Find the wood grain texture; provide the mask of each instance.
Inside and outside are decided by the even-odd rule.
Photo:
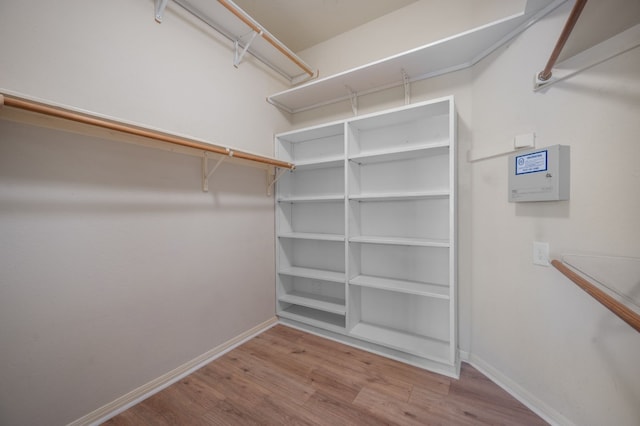
[[[552,69],[561,53],[563,48],[575,26],[588,0],[577,0],[574,5],[570,14],[560,35],[543,71],[539,73],[539,79],[546,82],[552,75]]]
[[[19,109],[92,126],[167,143],[227,156],[292,170],[296,168],[294,164],[282,161],[277,159],[246,152],[195,140],[147,128],[105,118],[99,116],[33,101],[6,94],[0,94],[0,105]]]
[[[572,270],[560,261],[554,259],[550,263],[568,278],[608,309],[637,331],[640,332],[640,316],[632,310],[614,298],[610,296],[590,282]]]
[[[180,381],[106,422],[108,426],[135,425],[286,425],[480,425],[545,425],[545,422],[471,366],[463,364],[459,381],[363,351],[288,327],[278,325],[245,343]]]

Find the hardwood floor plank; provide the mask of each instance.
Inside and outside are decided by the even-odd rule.
[[[282,371],[286,371],[304,380],[308,377],[314,366],[303,360],[299,360],[294,356],[289,356],[292,351],[284,347],[270,343],[264,339],[253,339],[242,346],[250,354],[272,368]]]
[[[416,425],[446,424],[449,419],[436,413],[432,413],[429,406],[422,406],[390,398],[385,394],[370,388],[363,388],[354,401],[355,406],[360,407],[392,424],[405,425]]]
[[[191,374],[203,381],[209,386],[225,396],[224,401],[229,410],[232,415],[241,417],[244,422],[255,424],[259,424],[265,420],[254,413],[253,410],[248,410],[247,406],[252,407],[256,407],[269,397],[269,392],[232,372],[224,371],[214,362]]]
[[[232,404],[230,404],[225,401],[220,401],[218,409],[209,411],[204,415],[203,419],[207,421],[209,425],[216,425],[231,426],[242,425],[251,426],[264,425],[264,423],[259,420],[252,417]]]
[[[149,423],[144,419],[139,416],[139,406],[135,406],[136,410],[129,409],[118,415],[110,419],[103,424],[107,426],[125,426],[134,425],[145,426],[149,426]]]
[[[409,401],[415,400],[416,393],[421,391],[424,395],[424,392],[428,392],[440,398],[444,396],[449,395],[452,380],[448,377],[440,376],[441,377],[430,378],[426,379],[422,378],[415,380]]]
[[[505,418],[501,415],[473,404],[461,404],[447,395],[439,394],[428,389],[424,389],[416,387],[410,400],[411,404],[430,407],[431,413],[437,413],[443,417],[450,419],[453,424],[461,424],[492,425],[499,424],[516,424],[512,421],[505,421]]]
[[[352,402],[360,391],[362,387],[361,385],[352,380],[344,380],[348,377],[321,366],[320,367],[313,369],[309,377],[312,386],[317,390],[331,396],[338,398],[342,401]]]
[[[336,348],[335,342],[310,334],[305,334],[297,340],[299,344],[304,343],[305,347],[313,348],[313,353],[319,354],[328,360],[333,360],[339,365],[362,374],[370,374],[373,378],[376,375],[390,376],[397,380],[410,384],[418,380],[422,380],[429,381],[433,380],[440,381],[448,381],[449,378],[438,374],[387,358],[353,347],[341,344]]]
[[[378,426],[389,425],[389,422],[363,409],[360,409],[352,404],[333,395],[318,391],[305,404],[305,408],[319,415],[324,421],[320,424],[333,425],[357,425]]]
[[[171,386],[106,422],[108,426],[185,425],[411,425],[477,425],[482,424],[531,425],[546,424],[542,420],[520,403],[469,365],[463,364],[459,381],[288,327],[278,325],[257,336]]]
[[[302,409],[300,403],[280,395],[272,389],[270,384],[261,384],[246,375],[243,371],[238,369],[228,360],[228,354],[194,373],[204,378],[208,384],[226,395],[226,401],[240,407],[241,411],[262,424],[292,424],[307,425],[320,424],[322,419],[315,416]]]
[[[299,380],[299,378],[287,371],[277,371],[273,369],[268,365],[264,365],[241,348],[232,354],[220,360],[220,366],[223,368],[234,368],[248,380],[260,385],[281,398],[286,398],[303,405],[315,391],[314,388]]]
[[[136,415],[139,423],[153,425],[166,425],[189,424],[199,426],[208,424],[202,419],[206,410],[197,404],[195,404],[187,397],[183,393],[180,387],[171,386],[164,391],[154,395],[137,405]]]
[[[225,394],[211,387],[197,376],[192,374],[178,382],[173,386],[182,390],[185,395],[185,398],[189,398],[194,403],[199,405],[206,410],[216,407],[219,401],[224,401],[226,398]]]
[[[542,425],[548,424],[521,403],[474,368],[467,364],[463,364],[461,371],[461,380],[452,383],[450,391],[451,401],[457,405],[469,408],[470,411],[477,411],[478,409],[485,413],[494,413],[495,418],[508,419],[512,419],[511,424]],[[474,407],[474,410],[468,407]],[[522,419],[518,422],[516,419]]]
[[[407,402],[412,387],[411,382],[415,376],[416,367],[410,367],[414,372],[413,378],[407,380],[394,374],[388,374],[387,360],[394,364],[399,363],[359,349],[344,345],[310,334],[305,334],[298,337],[296,345],[299,348],[303,347],[307,349],[296,349],[295,354],[298,359],[303,359],[307,362],[322,365],[325,369],[334,373],[336,377],[341,376],[344,383],[348,385],[357,384],[361,386],[368,386],[381,389],[390,394]],[[286,345],[286,340],[280,344]]]

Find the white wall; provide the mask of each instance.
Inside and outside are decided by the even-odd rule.
[[[203,139],[211,142],[269,155],[273,152],[272,136],[274,123],[281,123],[282,115],[265,101],[266,96],[286,88],[283,81],[248,54],[238,69],[232,67],[233,51],[229,41],[172,2],[168,3],[163,24],[155,23],[153,0],[137,1],[115,0],[105,5],[79,0],[53,2],[25,1],[0,3],[0,88],[11,90],[125,120]]]
[[[209,194],[201,191],[199,158],[0,120],[0,425],[67,424],[200,355],[274,316],[274,258],[273,199],[266,195],[264,170],[224,163],[211,181]],[[230,44],[171,5],[161,26],[153,21],[153,1],[128,1],[92,2],[67,0],[58,2],[0,2],[0,88],[271,156],[273,128],[286,126],[285,116],[265,102],[266,95],[285,89],[283,82],[250,60],[234,69]]]
[[[542,93],[534,93],[531,89],[533,74],[542,68],[571,7],[567,5],[530,29],[510,46],[475,67],[473,89],[473,149],[501,149],[517,134],[535,131],[538,146],[565,144],[571,146],[571,200],[566,202],[511,204],[506,202],[507,156],[471,164],[472,186],[472,273],[473,277],[472,354],[499,370],[546,406],[578,425],[637,425],[640,421],[640,369],[637,364],[640,347],[640,335],[629,327],[552,268],[534,266],[531,261],[533,240],[549,242],[552,257],[559,258],[566,253],[640,257],[640,190],[640,176],[637,163],[640,153],[637,135],[640,131],[640,48],[591,69]]]
[[[637,425],[640,420],[640,369],[637,365],[640,343],[637,333],[553,269],[532,265],[532,241],[549,241],[553,258],[568,252],[640,257],[640,227],[637,219],[640,208],[640,178],[636,159],[640,157],[637,135],[640,131],[640,53],[638,49],[593,68],[540,94],[532,91],[533,75],[544,65],[569,12],[571,5],[567,4],[471,69],[412,84],[412,100],[430,99],[447,94],[455,94],[459,123],[459,270],[460,348],[470,352],[471,361],[497,376],[548,419],[559,423],[587,425]],[[507,156],[469,163],[466,156],[469,149],[479,152],[496,152],[507,148],[516,134],[536,132],[538,147],[563,143],[571,146],[571,201],[514,205],[507,202]],[[320,69],[344,70],[354,66],[349,48],[355,43],[364,50],[365,63],[376,58],[377,44],[365,44],[362,40],[373,39],[386,28],[402,28],[406,8],[301,53],[309,58],[322,58]],[[351,115],[348,101],[294,115],[295,126],[300,127]],[[359,98],[359,111],[365,113],[403,104],[403,88],[398,88]],[[457,28],[469,18],[445,13],[441,27]],[[399,30],[397,39],[385,40],[383,44],[405,50],[406,39]],[[416,41],[423,36],[416,27],[412,35]],[[393,29],[383,33],[393,38]],[[421,15],[426,21],[432,15]]]

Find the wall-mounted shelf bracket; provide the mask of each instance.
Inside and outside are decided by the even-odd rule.
[[[404,69],[403,67],[401,71],[404,89],[405,105],[409,105],[411,101],[410,84],[410,80],[408,75]]]
[[[208,162],[209,158],[207,152],[204,152],[202,159],[202,188],[203,192],[208,192],[209,188],[209,179],[227,157],[221,155],[220,157],[212,169],[208,171]],[[227,149],[228,155],[233,157],[233,151]]]
[[[262,31],[258,32],[251,30],[248,41],[244,45],[242,48],[241,41],[242,37],[234,41],[234,67],[238,68],[240,63],[244,57],[252,43],[258,35],[262,35]]]
[[[288,170],[284,169],[278,169],[274,167],[270,167],[267,171],[267,196],[271,196],[273,188],[275,184],[284,174]]]
[[[163,18],[164,11],[168,2],[168,0],[155,0],[155,20],[159,23],[161,23]]]
[[[351,104],[352,109],[354,116],[357,116],[358,112],[358,100],[357,93],[352,90],[349,86],[345,86],[346,89],[348,93]]]

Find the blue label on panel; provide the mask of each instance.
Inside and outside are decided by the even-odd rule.
[[[547,150],[542,150],[544,151],[540,151],[519,156],[515,156],[515,166],[516,175],[540,172],[547,171],[548,165],[548,154]]]

